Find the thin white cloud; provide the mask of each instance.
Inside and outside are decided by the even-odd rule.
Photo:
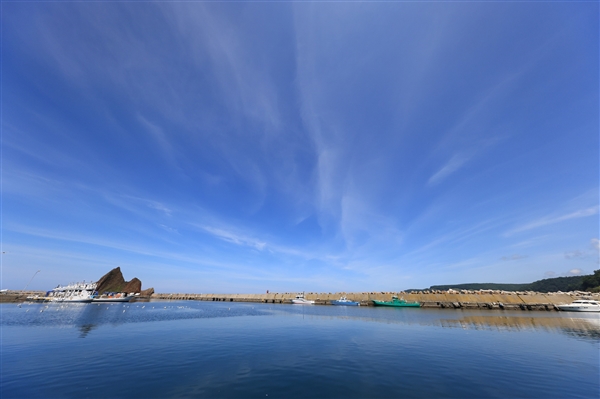
[[[159,150],[163,155],[166,160],[172,165],[175,166],[177,165],[176,158],[177,158],[172,145],[167,135],[162,128],[155,124],[151,122],[146,118],[138,114],[137,117],[139,122],[140,122],[147,132],[149,132],[152,137],[156,143]]]
[[[583,251],[579,250],[575,250],[573,251],[565,252],[565,258],[568,259],[586,259],[587,257],[587,253]]]
[[[183,39],[183,43],[189,44],[189,54],[199,66],[205,65],[207,61],[213,65],[212,72],[220,88],[224,103],[230,107],[236,117],[239,112],[263,124],[266,134],[280,127],[281,121],[278,106],[277,89],[266,65],[261,64],[261,57],[256,55],[256,51],[264,51],[262,47],[256,47],[244,34],[244,30],[237,27],[233,21],[219,13],[216,8],[197,3],[192,6],[186,4],[170,5],[162,8],[169,17]]]
[[[243,246],[250,246],[262,251],[267,246],[266,242],[250,237],[227,230],[204,225],[205,226],[196,226],[216,237],[224,241]]]
[[[326,249],[319,250],[319,249],[304,247],[300,249],[277,244],[257,237],[257,234],[243,233],[232,227],[217,227],[199,223],[189,222],[188,220],[188,224],[221,240],[238,246],[254,248],[265,253],[276,254],[280,254],[303,260],[316,260],[328,263],[335,263],[341,257],[338,255],[333,255]]]
[[[583,272],[583,270],[578,268],[573,269],[569,270],[568,274],[574,276],[581,275]]]
[[[588,208],[582,209],[568,214],[557,216],[547,216],[533,221],[506,232],[505,235],[508,236],[521,232],[534,229],[545,226],[558,223],[569,220],[579,218],[592,216],[598,214],[599,208],[598,206],[594,206]]]
[[[65,233],[60,231],[27,226],[15,225],[5,226],[6,230],[28,235],[41,237],[64,241],[68,241],[82,243],[130,252],[145,255],[155,255],[157,254],[145,248],[137,247],[119,242],[88,236],[84,234]]]
[[[144,208],[152,209],[158,211],[164,215],[171,218],[173,211],[170,207],[159,201],[128,194],[117,194],[112,191],[104,191],[91,187],[84,187],[89,191],[94,192],[100,195],[109,203],[113,205],[137,215],[147,218],[148,215]],[[139,206],[143,204],[145,206]]]
[[[171,216],[171,209],[170,209],[161,203],[160,202],[152,201],[148,201],[148,207],[163,212],[165,215],[170,216]]]
[[[497,228],[505,222],[500,218],[490,219],[484,220],[474,225],[459,228],[437,237],[428,243],[412,251],[407,255],[413,255],[425,253],[438,246],[445,244],[463,242],[468,239],[493,229]]]
[[[431,186],[436,184],[443,180],[456,171],[462,167],[469,159],[463,155],[459,154],[455,154],[444,166],[429,178],[428,183]]]
[[[212,267],[217,269],[235,271],[241,269],[238,264],[221,261],[216,261],[211,258],[199,256],[198,254],[187,253],[187,255],[183,255],[179,252],[173,252],[144,245],[140,246],[129,243],[125,244],[122,242],[84,234],[66,233],[62,231],[46,229],[21,225],[12,225],[4,228],[6,230],[39,237],[62,241],[74,242],[113,249],[165,260],[171,262],[170,268],[175,263],[185,263],[205,267]],[[4,247],[11,247],[14,245],[7,242]]]
[[[514,254],[510,256],[504,256],[500,258],[500,260],[505,261],[510,261],[523,259],[528,257],[527,255],[515,254]]]
[[[163,224],[159,224],[159,228],[160,227],[166,231],[170,233],[178,233],[178,230],[170,227]]]

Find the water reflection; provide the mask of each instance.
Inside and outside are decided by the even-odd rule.
[[[413,325],[480,330],[519,331],[526,330],[539,330],[564,334],[581,339],[598,341],[600,337],[600,314],[579,314],[556,312],[532,312],[510,311],[410,309],[400,309],[356,307],[242,304],[219,304],[200,302],[145,302],[147,303],[111,304],[23,304],[22,308],[5,307],[2,325],[53,326],[69,325],[79,329],[81,339],[85,338],[94,330],[100,326],[108,324],[116,326],[128,323],[149,322],[222,317],[251,316],[292,316],[312,319],[337,321],[350,320],[379,323]]]
[[[580,338],[598,340],[600,337],[600,318],[596,317],[582,318],[558,317],[521,317],[491,316],[468,316],[458,319],[444,319],[440,320],[440,325],[444,327],[483,330],[501,330],[506,331],[537,330],[544,330],[552,332],[558,332]]]
[[[94,324],[84,324],[80,326],[79,327],[80,333],[79,338],[84,338],[97,326]]]
[[[3,313],[2,324],[8,326],[14,325],[37,326],[51,327],[66,326],[72,326],[78,329],[80,333],[78,337],[83,338],[88,336],[93,329],[100,325],[105,324],[120,325],[131,321],[131,317],[125,312],[129,309],[129,304],[125,305],[115,304],[103,304],[100,306],[96,304],[78,303],[49,303],[45,304],[33,303],[24,303],[18,305],[16,309],[12,308],[7,308],[3,309]]]
[[[447,328],[457,328],[475,330],[491,330],[513,332],[529,330],[533,330],[562,333],[573,337],[596,341],[600,340],[600,314],[573,313],[553,312],[494,311],[464,310],[408,309],[374,308],[365,308],[361,309],[353,308],[310,307],[303,311],[303,316],[314,317],[321,319],[355,320],[360,321],[390,324],[402,324],[428,326]],[[284,313],[298,313],[297,309],[286,309]]]

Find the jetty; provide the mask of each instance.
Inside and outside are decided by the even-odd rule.
[[[39,299],[39,301],[45,301],[46,291],[36,291],[14,290],[7,290],[0,293],[0,303],[18,303],[23,302],[28,300]]]
[[[446,291],[391,292],[333,293],[304,293],[306,299],[315,301],[315,305],[330,305],[332,300],[336,300],[343,296],[350,300],[359,302],[361,306],[373,306],[373,300],[388,301],[394,296],[402,297],[407,301],[420,303],[422,308],[473,309],[496,309],[545,310],[558,310],[556,305],[569,303],[582,298],[591,298],[595,300],[600,300],[600,294],[580,291],[547,293],[531,292],[519,292],[492,290],[479,290],[475,291],[465,290],[458,291],[450,290]],[[264,303],[281,304],[290,304],[297,294],[298,293],[243,294],[214,294],[154,293],[149,297],[153,300],[185,300]]]
[[[305,299],[314,301],[316,305],[331,305],[331,301],[344,296],[350,300],[359,302],[361,306],[374,306],[373,300],[388,301],[394,296],[401,297],[410,302],[419,302],[422,308],[469,309],[488,309],[509,310],[513,309],[528,310],[558,310],[557,305],[570,303],[578,299],[587,298],[600,301],[600,293],[592,293],[580,291],[545,293],[527,291],[523,292],[492,290],[479,290],[475,291],[467,290],[449,290],[447,291],[387,292],[372,292],[350,293],[345,292],[329,293],[304,293]],[[297,293],[292,291],[284,293],[250,294],[178,293],[155,293],[145,296],[141,296],[138,300],[176,301],[187,300],[225,302],[239,302],[281,304],[291,304]],[[46,299],[45,292],[37,291],[6,291],[0,294],[0,303],[32,301],[42,301]]]

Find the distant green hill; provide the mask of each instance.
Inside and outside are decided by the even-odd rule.
[[[447,290],[451,288],[457,290],[484,290],[489,289],[493,290],[516,291],[556,292],[557,291],[593,290],[596,279],[594,278],[596,275],[600,276],[600,269],[594,275],[563,277],[552,278],[540,280],[531,283],[517,284],[481,283],[475,283],[448,285],[435,285],[430,287],[429,290]]]
[[[428,288],[431,290],[441,290],[445,291],[451,288],[457,290],[487,290],[489,289],[494,290],[517,291],[521,291],[528,290],[527,287],[531,284],[512,284],[490,283],[468,283],[466,284],[444,285],[435,285]]]

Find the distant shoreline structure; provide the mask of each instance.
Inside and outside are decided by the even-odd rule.
[[[578,299],[587,298],[600,301],[600,293],[590,293],[581,291],[548,293],[530,292],[514,292],[494,290],[466,291],[460,292],[453,290],[447,291],[421,291],[417,293],[399,292],[325,293],[305,293],[306,299],[315,301],[315,305],[331,305],[331,301],[339,299],[342,295],[351,300],[359,302],[363,306],[373,306],[373,300],[389,300],[394,296],[403,296],[406,301],[415,301],[420,303],[422,308],[475,309],[488,309],[509,310],[513,309],[528,310],[558,310],[557,305],[566,304]],[[281,304],[291,304],[297,293],[241,294],[197,294],[175,293],[155,293],[139,300],[154,300],[159,301],[180,300],[188,300],[222,302],[239,302]],[[7,291],[0,294],[0,303],[16,303],[25,301],[27,296],[44,295],[42,291]]]
[[[578,299],[589,299],[600,300],[600,294],[577,291],[564,293],[563,292],[549,293],[496,291],[490,290],[458,292],[454,290],[447,291],[426,291],[417,293],[397,292],[330,293],[305,293],[305,299],[314,301],[314,305],[330,305],[342,295],[350,300],[358,302],[362,306],[374,306],[374,300],[383,301],[389,301],[394,296],[402,296],[407,302],[419,302],[421,308],[509,310],[540,311],[559,311],[558,305],[568,304]],[[151,300],[190,300],[224,302],[242,302],[276,304],[291,304],[295,293],[245,294],[159,294],[151,295]]]
[[[474,283],[439,286],[433,286],[429,289],[394,292],[370,292],[348,293],[344,292],[328,293],[309,293],[305,295],[306,299],[317,305],[330,305],[341,297],[357,302],[363,306],[373,306],[375,301],[389,301],[395,296],[402,296],[407,302],[417,302],[424,308],[441,308],[468,309],[473,308],[539,310],[559,310],[557,306],[567,304],[579,299],[600,300],[600,294],[596,286],[600,280],[600,270],[596,270],[593,275],[551,278],[527,284]],[[141,291],[141,281],[136,278],[129,282],[124,281],[119,266],[101,278],[97,284],[112,288],[129,287],[133,282],[137,292],[141,292],[139,300],[186,300],[240,302],[283,304],[292,303],[299,293],[276,293],[267,291],[267,294],[231,294],[155,293],[153,288]],[[40,291],[19,291],[1,290],[0,295],[0,303],[13,302],[21,302],[27,300],[46,301],[48,294]],[[584,291],[573,287],[591,287],[593,292]],[[551,293],[548,287],[556,287]],[[538,290],[528,288],[538,287]]]

